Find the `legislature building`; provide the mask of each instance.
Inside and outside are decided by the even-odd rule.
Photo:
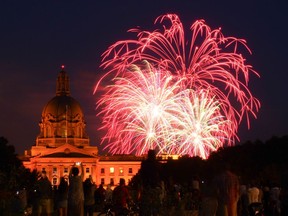
[[[40,129],[40,133],[36,138],[35,144],[28,150],[26,150],[22,159],[24,166],[32,170],[36,170],[40,172],[45,170],[53,185],[58,185],[61,177],[68,178],[69,172],[73,165],[79,162],[82,163],[84,170],[84,179],[91,176],[93,180],[97,185],[101,184],[108,185],[106,184],[117,185],[122,177],[128,183],[133,176],[137,173],[140,168],[143,157],[137,157],[133,155],[122,155],[102,156],[98,154],[98,147],[90,145],[90,141],[85,129],[86,124],[84,114],[80,105],[70,94],[69,78],[63,67],[59,74],[56,83],[56,96],[51,99],[43,109],[39,125]]]

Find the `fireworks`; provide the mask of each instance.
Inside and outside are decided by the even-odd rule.
[[[150,149],[157,149],[159,154],[161,153],[208,157],[210,152],[216,150],[220,147],[233,144],[237,135],[238,126],[245,116],[249,127],[250,114],[255,117],[260,105],[259,101],[251,94],[248,88],[249,74],[253,73],[258,75],[250,65],[245,64],[245,60],[239,51],[239,47],[243,47],[250,52],[244,40],[231,37],[224,37],[220,29],[211,30],[202,19],[197,21],[191,26],[191,37],[189,41],[185,36],[183,27],[177,15],[169,14],[157,18],[156,23],[164,24],[163,31],[157,30],[151,32],[134,29],[130,31],[137,33],[137,39],[115,42],[103,55],[103,62],[102,67],[106,70],[106,74],[99,81],[95,89],[101,84],[102,80],[112,75],[112,85],[107,86],[105,93],[97,104],[104,109],[99,113],[103,115],[103,124],[101,128],[107,130],[106,136],[102,139],[109,141],[107,147],[111,153],[134,153],[138,155],[145,154]]]

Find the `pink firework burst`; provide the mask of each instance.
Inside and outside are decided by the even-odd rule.
[[[221,113],[220,104],[212,97],[208,89],[203,89],[195,91],[185,86],[185,76],[180,80],[178,76],[174,76],[168,71],[158,70],[154,68],[147,62],[142,68],[132,64],[122,77],[116,77],[113,81],[113,85],[106,86],[106,92],[100,100],[98,104],[104,107],[103,114],[103,128],[107,128],[107,133],[105,138],[111,142],[106,146],[113,153],[129,154],[133,152],[137,155],[145,154],[150,149],[158,149],[158,154],[177,154],[179,155],[188,154],[192,156],[198,155],[205,158],[213,151],[222,146],[224,139],[230,139],[231,133],[228,133],[232,125]]]
[[[102,67],[107,70],[105,75],[100,80],[95,89],[96,91],[102,80],[113,74],[113,85],[109,86],[107,91],[99,103],[104,109],[100,112],[104,115],[102,128],[107,130],[107,135],[102,139],[112,142],[106,146],[113,153],[130,153],[143,154],[152,148],[157,148],[160,153],[164,153],[208,157],[209,153],[226,144],[231,146],[237,137],[238,126],[245,115],[249,128],[249,119],[252,114],[255,118],[261,103],[253,96],[248,88],[249,77],[251,73],[258,75],[245,61],[238,47],[243,47],[250,52],[244,40],[231,37],[224,37],[220,29],[211,30],[202,19],[197,21],[190,28],[191,38],[187,39],[181,22],[176,14],[168,14],[157,18],[155,22],[163,24],[163,30],[143,31],[136,29],[130,30],[137,33],[137,39],[120,41],[110,46],[104,54]],[[147,96],[159,102],[155,108],[159,114],[155,121],[155,116],[151,117],[151,109],[143,109],[143,99],[147,100]],[[144,61],[148,61],[146,69],[142,70],[140,66]],[[154,84],[152,80],[158,80]],[[139,115],[143,117],[139,119]]]

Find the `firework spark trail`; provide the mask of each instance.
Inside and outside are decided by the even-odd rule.
[[[110,75],[114,76],[115,85],[110,88],[99,104],[106,106],[101,113],[105,115],[102,128],[109,129],[104,139],[110,141],[114,136],[117,140],[107,146],[112,153],[123,153],[123,149],[129,149],[129,153],[135,150],[138,154],[147,152],[148,147],[155,148],[173,153],[207,156],[211,152],[224,144],[231,145],[237,137],[238,126],[245,116],[249,128],[249,119],[251,115],[256,118],[260,103],[251,93],[248,87],[249,75],[252,73],[258,75],[246,62],[239,50],[241,46],[251,52],[246,44],[245,40],[232,37],[224,37],[220,29],[211,30],[209,26],[205,24],[204,20],[198,20],[191,27],[191,40],[186,39],[183,26],[177,15],[169,14],[157,18],[155,23],[163,24],[163,31],[157,30],[151,32],[134,29],[130,32],[137,32],[137,39],[120,41],[109,47],[103,55],[103,62],[101,66],[106,70],[106,74],[101,78],[95,88],[95,92],[101,82]],[[195,148],[196,144],[186,141],[183,136],[179,139],[172,136],[166,137],[162,134],[188,133],[187,128],[177,131],[177,125],[162,117],[161,122],[165,127],[158,123],[152,122],[147,116],[141,120],[142,126],[133,131],[136,127],[130,126],[139,123],[125,117],[134,112],[138,114],[142,101],[138,101],[141,97],[136,99],[133,110],[127,111],[124,106],[133,99],[130,91],[138,91],[137,96],[147,96],[148,92],[152,96],[159,99],[159,95],[154,92],[147,91],[135,77],[143,78],[143,82],[150,82],[153,77],[153,73],[158,73],[159,71],[167,73],[168,70],[173,80],[178,79],[177,86],[172,87],[182,94],[185,89],[189,89],[190,98],[186,97],[186,106],[192,105],[186,113],[193,123],[193,113],[197,109],[196,106],[213,104],[212,109],[217,113],[216,117],[212,114],[206,113],[206,121],[213,121],[218,118],[222,119],[217,127],[222,134],[211,132],[208,137],[205,130],[198,133],[199,147]],[[144,60],[153,66],[153,71],[148,72],[141,72],[142,76],[133,74],[127,69],[134,65],[142,65]],[[127,98],[109,100],[109,96],[119,94],[123,90],[118,83],[123,82],[122,77],[127,83],[130,78],[131,83],[127,87]],[[172,82],[160,80],[165,83],[161,92],[167,93],[168,85]],[[135,134],[140,132],[147,135],[146,138]],[[173,109],[179,109],[176,113],[180,116],[179,107],[173,105]],[[181,140],[181,144],[175,144],[176,140]],[[110,129],[108,122],[114,123]],[[173,115],[174,120],[181,119]],[[205,98],[201,98],[204,90]],[[129,124],[129,134],[126,131]],[[129,89],[132,85],[139,85]],[[139,144],[144,141],[144,146]],[[203,99],[207,103],[199,101]],[[182,106],[186,107],[181,100]],[[147,136],[149,129],[151,133]],[[129,141],[122,141],[129,138]],[[112,111],[117,107],[117,111]],[[121,135],[119,131],[124,131]],[[188,138],[191,134],[186,134]],[[155,131],[157,131],[157,139]]]

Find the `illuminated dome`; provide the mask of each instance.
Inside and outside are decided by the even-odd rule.
[[[72,119],[80,118],[80,119],[84,117],[82,110],[79,103],[73,98],[69,96],[64,95],[62,96],[56,96],[50,100],[44,108],[42,113],[42,117],[47,117],[52,118],[57,121],[58,120],[65,118]]]
[[[39,124],[40,128],[40,133],[36,140],[36,145],[39,146],[53,147],[57,147],[66,143],[80,147],[89,145],[89,139],[85,131],[86,124],[84,120],[84,115],[80,105],[74,98],[70,96],[69,78],[66,72],[62,69],[58,76],[56,86],[56,96],[51,99],[44,108],[42,112],[41,120]]]

